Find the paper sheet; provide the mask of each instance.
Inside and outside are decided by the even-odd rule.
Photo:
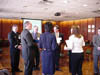
[[[67,40],[65,41],[69,50],[70,48],[72,51],[73,45],[73,44],[71,40]]]
[[[60,43],[62,39],[63,38],[57,38],[57,43],[60,44]]]

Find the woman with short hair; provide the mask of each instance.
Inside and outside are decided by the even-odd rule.
[[[45,31],[44,33],[40,35],[39,47],[42,51],[41,55],[42,63],[42,71],[43,75],[54,75],[55,71],[55,52],[57,45],[56,41],[56,37],[51,33],[52,29],[52,23],[51,22],[47,22],[44,27]]]

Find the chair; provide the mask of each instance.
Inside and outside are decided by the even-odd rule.
[[[92,52],[90,48],[87,48],[86,52],[86,56],[88,61],[91,59],[91,54]]]

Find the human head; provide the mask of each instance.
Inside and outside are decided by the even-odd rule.
[[[100,35],[100,28],[98,28],[98,35]]]
[[[80,34],[80,30],[79,26],[72,26],[71,30],[71,34],[76,34],[74,35]]]
[[[16,32],[14,33],[18,32],[18,27],[15,23],[12,27],[12,31]]]
[[[34,33],[37,33],[38,31],[38,26],[35,25],[33,29]]]
[[[30,21],[26,21],[24,24],[24,27],[29,30],[33,29],[32,28],[32,23]]]
[[[59,26],[57,25],[55,27],[54,25],[54,29],[53,27],[55,33],[59,32]]]
[[[51,32],[52,30],[52,26],[53,26],[51,22],[46,22],[44,28],[45,28],[45,32]]]

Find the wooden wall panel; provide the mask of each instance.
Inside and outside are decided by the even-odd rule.
[[[95,18],[92,18],[88,19],[88,25],[92,25],[90,26],[95,25]],[[93,34],[94,36],[95,32],[87,32],[88,34],[88,40],[91,40],[92,42]],[[95,27],[94,29],[96,30]],[[91,29],[92,31],[92,28]]]
[[[64,40],[68,39],[71,33],[71,26],[73,25],[73,21],[63,21],[65,22],[61,22],[63,27],[62,30],[63,35],[64,33]]]
[[[13,24],[17,24],[19,29],[19,32],[21,32],[23,28],[23,21],[21,20],[8,19],[0,19],[0,38],[1,36],[0,40],[1,39],[5,40],[8,39],[8,34],[11,30]]]
[[[1,18],[0,20],[0,41],[2,37],[1,34],[2,36],[2,29]]]
[[[21,33],[23,29],[23,20],[19,20],[18,28],[19,26],[18,31],[19,32]]]
[[[8,39],[8,34],[11,30],[11,20],[9,19],[2,19],[2,39],[4,40]]]
[[[85,40],[88,40],[88,32],[87,34],[88,30],[88,23],[87,19],[82,19],[81,22],[81,33],[84,37]]]
[[[44,27],[44,23],[45,25],[46,21],[42,21],[42,33],[45,32]]]
[[[11,20],[13,21],[10,23],[15,24],[19,25],[19,20]]]
[[[68,22],[60,22],[60,26],[62,26],[62,31],[59,32],[63,33],[64,37],[64,40],[68,39],[67,38],[67,32],[68,28],[67,30],[68,27],[65,26],[68,26]]]
[[[93,18],[89,19],[84,19],[80,20],[66,21],[62,21],[64,22],[60,21],[55,22],[57,21],[51,21],[53,24],[54,27],[56,24],[60,26],[60,32],[64,34],[64,38],[65,40],[68,39],[71,33],[70,30],[73,24],[74,25],[79,25],[80,26],[80,30],[82,31],[80,31],[84,36],[85,40],[92,40],[92,36],[93,38],[94,33],[88,33],[88,25],[94,25],[92,24],[96,25],[96,29],[95,29],[97,33],[97,30],[100,26],[100,18]],[[23,21],[21,20],[5,19],[0,19],[0,39],[3,39],[1,38],[6,39],[7,39],[8,35],[8,31],[9,33],[11,31],[11,27],[13,24],[17,24],[19,28],[19,32],[21,32],[23,29]],[[44,26],[45,22],[46,22],[48,21],[43,21],[42,24],[42,30],[44,33]]]
[[[81,21],[79,20],[75,20],[74,23],[74,25],[81,25]]]
[[[65,29],[66,27],[66,34],[65,39],[69,39],[69,37],[71,34],[71,28],[73,24],[73,21],[70,21],[66,22]]]
[[[70,27],[69,34],[70,36],[71,32],[71,27],[74,25],[74,21],[70,21],[68,22],[69,24],[69,29]]]
[[[96,35],[97,33],[97,29],[100,28],[100,18],[95,18],[96,30]]]

